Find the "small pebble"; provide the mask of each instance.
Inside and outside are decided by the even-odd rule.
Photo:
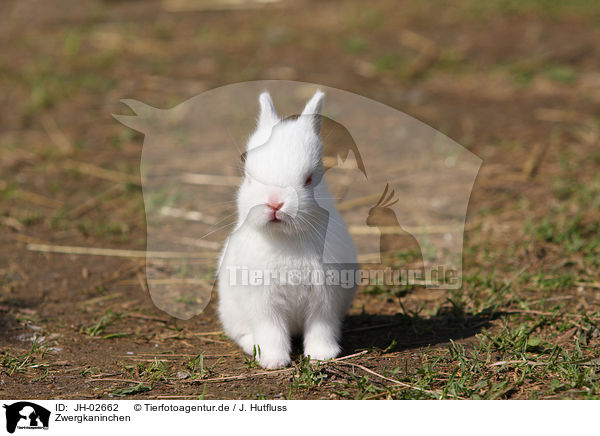
[[[187,371],[178,371],[177,374],[177,378],[181,380],[187,379],[191,377],[191,374]]]

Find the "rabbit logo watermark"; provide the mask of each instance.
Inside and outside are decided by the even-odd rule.
[[[258,259],[264,256],[260,242],[245,234],[234,250],[228,250],[226,241],[245,228],[261,228],[300,250],[305,243],[319,245],[318,269],[308,259],[306,265],[286,265],[292,269],[351,271],[355,286],[364,284],[364,277],[385,277],[384,271],[392,270],[391,278],[427,288],[457,289],[461,286],[463,238],[468,201],[482,160],[459,144],[427,125],[391,107],[349,92],[324,86],[290,81],[258,81],[233,84],[210,90],[169,109],[157,109],[135,100],[122,100],[136,114],[115,116],[120,122],[145,134],[141,162],[142,184],[147,226],[147,250],[146,275],[149,292],[156,306],[175,317],[187,319],[201,312],[209,301],[220,262],[244,272],[264,269]],[[246,257],[235,258],[247,249]]]
[[[45,408],[34,403],[26,401],[22,401],[7,405],[2,405],[5,409],[6,423],[6,429],[8,433],[14,433],[16,429],[43,429],[47,430],[49,428],[49,424],[51,412]]]

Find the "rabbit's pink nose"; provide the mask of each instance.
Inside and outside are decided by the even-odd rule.
[[[284,204],[283,202],[279,202],[270,200],[266,205],[274,211],[277,211],[281,209]]]

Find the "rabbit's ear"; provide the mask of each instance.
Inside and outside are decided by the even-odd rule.
[[[258,129],[266,128],[270,129],[276,124],[280,121],[275,109],[272,99],[269,93],[266,91],[261,93],[259,97],[260,111],[258,122]]]
[[[321,116],[324,97],[325,93],[320,90],[317,90],[311,99],[307,103],[301,115],[302,117],[306,116],[313,120],[313,125],[315,129],[316,133],[320,133],[321,127]]]
[[[159,116],[162,111],[138,101],[131,99],[124,99],[120,101],[127,105],[134,111],[136,115],[121,115],[113,114],[114,118],[126,126],[130,128],[143,133],[147,133],[150,127],[156,124],[157,117]]]

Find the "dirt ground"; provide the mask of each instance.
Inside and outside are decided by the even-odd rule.
[[[151,0],[58,1],[2,1],[0,16],[0,353],[0,398],[203,398],[207,399],[478,398],[598,398],[600,392],[599,328],[600,276],[600,117],[600,7],[585,1],[528,0],[523,2],[460,0],[447,7],[436,1],[321,1],[246,2]],[[300,80],[348,90],[389,105],[441,131],[484,159],[470,201],[465,239],[463,289],[454,291],[431,291],[419,288],[361,288],[344,326],[342,359],[320,365],[304,361],[297,345],[291,368],[264,372],[220,332],[213,299],[204,312],[188,321],[175,320],[156,308],[147,293],[141,258],[40,252],[34,244],[144,250],[146,239],[139,167],[143,136],[119,124],[110,114],[126,112],[119,99],[134,98],[160,108],[171,107],[203,91],[230,83],[262,79]]]

